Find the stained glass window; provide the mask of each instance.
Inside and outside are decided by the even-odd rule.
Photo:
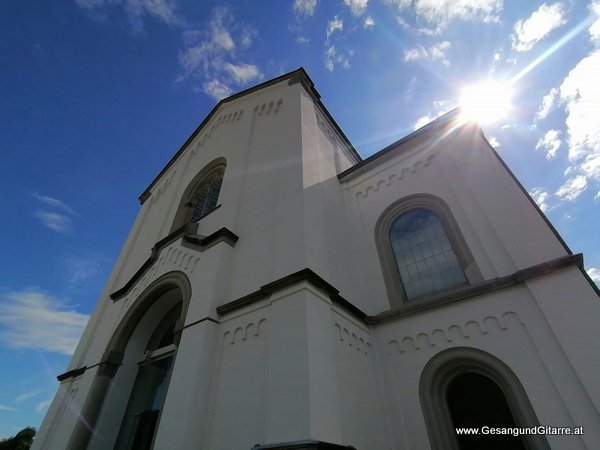
[[[411,210],[397,218],[392,224],[389,236],[397,268],[407,300],[463,284],[467,282],[459,261],[452,247],[441,222],[437,215],[431,210],[419,208]]]
[[[201,182],[195,192],[195,197],[193,201],[193,210],[191,220],[192,222],[196,222],[209,212],[216,208],[222,183],[224,172],[224,167],[219,167],[208,174]]]

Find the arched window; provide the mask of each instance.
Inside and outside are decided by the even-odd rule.
[[[225,158],[218,158],[205,166],[189,183],[182,196],[170,231],[171,233],[183,227],[197,222],[205,216],[215,210],[219,205],[219,197],[225,172],[226,162]]]
[[[427,209],[417,208],[400,215],[392,224],[389,233],[389,239],[392,249],[398,274],[401,280],[405,298],[408,300],[445,289],[461,285],[466,283],[466,279],[457,257],[452,247],[441,222],[435,212]]]
[[[191,222],[196,222],[205,215],[216,208],[224,174],[225,166],[220,166],[214,169],[203,178],[195,189],[193,195],[191,216],[190,218]]]
[[[426,299],[432,295],[483,280],[473,257],[449,209],[443,201],[436,197],[426,194],[408,196],[393,204],[385,210],[376,225],[375,238],[391,307],[400,307],[414,300]]]
[[[480,428],[484,426],[491,428],[522,428],[539,426],[539,422],[523,387],[513,371],[504,363],[492,355],[477,349],[461,347],[444,350],[433,357],[426,365],[422,373],[419,384],[419,394],[432,450],[509,449],[524,449],[545,450],[550,448],[544,435],[527,435],[516,437],[509,435],[458,435],[454,428]]]

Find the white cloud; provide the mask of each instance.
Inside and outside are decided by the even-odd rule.
[[[500,147],[501,145],[497,138],[495,137],[490,137],[489,141],[490,145],[496,149]]]
[[[42,292],[30,289],[17,292],[10,292],[3,294],[0,300],[0,323],[3,327],[0,331],[0,338],[7,346],[17,349],[27,349],[54,352],[71,355],[74,350],[88,320],[89,316],[78,312],[69,307],[62,302]]]
[[[43,225],[52,230],[60,234],[66,235],[70,233],[72,229],[71,223],[71,219],[65,215],[59,213],[41,210],[37,210],[32,214],[39,219]]]
[[[300,15],[304,15],[313,16],[317,5],[317,0],[294,0],[293,7],[294,11]]]
[[[372,28],[375,24],[375,23],[374,19],[370,16],[369,16],[364,19],[363,26],[365,28]]]
[[[553,129],[551,129],[541,138],[538,141],[535,148],[537,150],[541,149],[545,150],[546,154],[546,159],[551,160],[555,158],[557,151],[561,145],[560,135],[560,131]]]
[[[263,74],[257,65],[247,61],[243,61],[245,52],[253,43],[257,36],[256,30],[246,25],[236,23],[226,7],[217,7],[212,12],[210,21],[204,30],[189,30],[184,33],[184,49],[179,54],[179,61],[185,73],[176,80],[181,81],[187,78],[199,79],[202,87],[194,89],[203,92],[216,100],[220,100],[231,95],[234,91],[233,87],[238,86],[242,87],[246,84],[263,78]]]
[[[555,106],[557,101],[559,97],[559,90],[556,88],[551,88],[548,94],[543,97],[541,106],[536,113],[534,120],[535,123],[539,120],[545,119]]]
[[[365,13],[368,4],[368,0],[344,0],[344,3],[350,8],[353,15],[355,16],[359,16]]]
[[[235,65],[228,62],[225,66],[225,70],[230,73],[238,84],[242,84],[247,83],[254,80],[259,80],[263,78],[263,75],[260,71],[256,65],[248,64],[243,64]]]
[[[595,202],[596,201],[599,201],[600,199],[600,191],[598,191],[594,197]]]
[[[75,0],[79,6],[89,11],[96,11],[104,9],[106,7],[123,5],[127,17],[134,31],[141,32],[144,30],[143,21],[146,16],[156,19],[170,26],[179,26],[185,23],[184,19],[177,12],[178,7],[176,1],[172,0],[124,0],[124,2],[108,0]]]
[[[65,266],[69,284],[73,286],[80,284],[101,273],[101,266],[103,262],[108,262],[104,260],[96,258],[84,258],[71,256],[65,260]]]
[[[432,107],[433,111],[431,113],[421,116],[417,120],[413,125],[413,130],[416,130],[427,124],[447,112],[448,106],[448,101],[444,100],[437,100],[432,103]]]
[[[333,71],[336,64],[341,65],[344,69],[348,70],[351,66],[348,57],[349,56],[353,56],[354,53],[351,49],[348,53],[348,56],[343,55],[344,54],[339,53],[335,46],[333,45],[326,49],[325,56],[325,66],[329,71]]]
[[[41,195],[35,192],[32,193],[34,198],[51,207],[56,207],[54,208],[60,209],[70,214],[75,215],[75,211],[67,205],[61,201],[55,198]]]
[[[33,212],[33,215],[39,219],[44,226],[58,233],[65,235],[69,234],[72,229],[72,220],[68,215],[74,216],[78,214],[73,209],[61,201],[55,198],[41,195],[33,191],[32,196],[42,203],[47,207],[56,211],[45,209],[38,209]]]
[[[407,62],[413,61],[421,59],[430,60],[441,60],[445,65],[449,65],[450,63],[445,53],[445,52],[451,45],[449,41],[445,41],[436,44],[428,48],[426,48],[420,45],[414,48],[404,51],[404,61]]]
[[[384,0],[385,4],[402,10],[410,8],[419,18],[436,25],[439,31],[443,30],[451,21],[456,20],[471,21],[487,23],[495,22],[499,22],[499,14],[502,9],[503,4],[503,0],[413,0]]]
[[[539,207],[543,212],[547,212],[550,209],[547,201],[551,195],[540,187],[536,187],[529,193],[530,195]]]
[[[9,406],[3,405],[0,404],[0,411],[9,411],[14,412],[18,411],[18,410],[14,408]]]
[[[37,396],[42,393],[42,389],[35,389],[24,393],[20,395],[15,398],[15,402],[19,403],[31,398]]]
[[[304,45],[309,43],[310,41],[310,39],[306,37],[302,36],[300,36],[295,39],[295,42],[301,45]]]
[[[569,150],[569,158],[571,162],[578,164],[580,169],[587,175],[600,181],[600,120],[598,120],[598,111],[600,111],[600,89],[598,89],[598,73],[600,73],[600,50],[596,50],[577,64],[575,68],[571,71],[560,86],[560,98],[564,102],[567,115],[566,122]]]
[[[215,8],[210,22],[209,23],[211,30],[211,34],[212,42],[226,51],[231,51],[235,49],[235,44],[228,29],[226,27],[224,23],[228,15],[228,10],[225,8]]]
[[[336,15],[332,20],[328,21],[326,33],[327,34],[327,38],[329,38],[334,32],[339,31],[341,32],[343,29],[343,20],[341,19]]]
[[[217,79],[213,79],[204,83],[202,89],[206,94],[210,96],[214,99],[218,101],[231,95],[232,91],[229,87]]]
[[[593,281],[597,284],[599,284],[600,282],[600,269],[596,268],[589,268],[587,271],[588,274]]]
[[[417,120],[413,125],[413,130],[416,130],[431,122],[431,121],[435,119],[435,116],[428,115],[424,115],[417,119]]]
[[[45,412],[52,402],[54,400],[51,398],[49,399],[44,401],[37,404],[35,409],[37,413]]]
[[[577,199],[581,193],[583,193],[587,187],[587,178],[582,175],[578,175],[569,179],[559,188],[555,194],[562,200],[569,201],[573,201]]]
[[[511,37],[512,41],[512,48],[518,51],[529,51],[538,42],[549,34],[550,32],[566,23],[564,6],[559,2],[550,5],[543,3],[527,20],[519,20],[514,26],[514,33]]]

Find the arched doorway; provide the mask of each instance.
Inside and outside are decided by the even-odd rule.
[[[480,430],[485,426],[494,429],[505,428],[515,428],[517,425],[503,392],[495,382],[480,373],[472,372],[465,372],[454,377],[449,383],[446,393],[446,399],[451,419],[455,428],[476,428]],[[526,448],[521,437],[508,434],[491,434],[485,435],[457,434],[458,445],[461,450],[477,450],[485,448],[487,450],[525,450]]]
[[[512,370],[503,362],[489,353],[474,348],[458,347],[445,350],[434,356],[424,367],[419,384],[419,392],[423,413],[432,450],[511,449],[550,450],[548,443],[544,435],[525,435],[515,439],[511,436],[483,435],[476,436],[460,435],[456,434],[456,428],[480,428],[484,426],[491,428],[522,428],[539,426],[539,422],[522,384]]]
[[[150,285],[134,301],[119,324],[106,348],[102,361],[116,361],[109,364],[101,363],[67,448],[71,450],[102,450],[109,448],[124,450],[136,449],[145,450],[150,449],[160,421],[160,413],[167,391],[170,373],[191,297],[191,286],[186,275],[178,270],[164,275]]]

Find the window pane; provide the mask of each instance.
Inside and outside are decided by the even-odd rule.
[[[216,208],[224,174],[224,168],[219,168],[206,176],[199,185],[196,191],[196,196],[194,202],[194,207],[192,215],[192,222],[195,222],[212,210]]]
[[[451,287],[466,283],[466,279],[459,262],[442,225],[436,214],[432,211],[424,209],[414,209],[398,217],[392,225],[389,235],[392,248],[399,273],[407,299],[410,299]]]
[[[143,365],[139,369],[118,437],[114,450],[145,450],[150,449],[159,413],[165,397],[167,386],[167,377],[173,356]]]

